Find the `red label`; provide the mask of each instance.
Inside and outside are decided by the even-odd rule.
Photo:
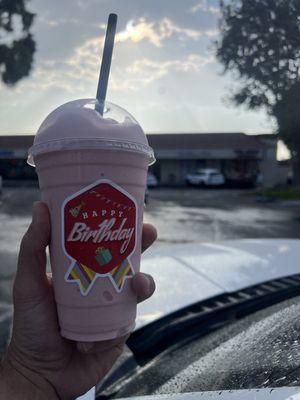
[[[134,250],[136,242],[136,204],[132,197],[121,188],[111,182],[106,180],[102,180],[95,184],[88,187],[68,198],[65,202],[63,208],[63,219],[64,245],[66,253],[78,263],[85,266],[99,274],[105,274],[109,272],[126,259]]]

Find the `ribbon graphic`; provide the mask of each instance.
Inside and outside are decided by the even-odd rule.
[[[98,277],[108,277],[113,285],[117,292],[121,292],[123,288],[126,279],[130,278],[134,275],[134,271],[130,262],[128,259],[126,259],[118,265],[116,267],[106,274],[100,274],[95,272],[86,266],[77,262],[73,262],[67,272],[65,277],[66,281],[71,282],[77,282],[79,286],[82,295],[87,295]]]

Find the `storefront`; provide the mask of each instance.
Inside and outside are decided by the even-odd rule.
[[[263,171],[266,154],[266,145],[256,136],[252,136],[241,133],[222,133],[200,134],[154,134],[148,135],[150,145],[154,148],[157,162],[150,168],[162,185],[181,185],[185,183],[186,175],[194,172],[202,168],[216,168],[224,174],[228,181],[233,180],[237,175],[242,176],[255,176]],[[273,153],[268,154],[271,163],[276,162],[276,145],[277,141],[272,137],[272,145]]]
[[[29,135],[28,136],[22,135],[13,135],[9,136],[0,136],[0,174],[4,180],[22,180],[26,179],[28,180],[37,179],[36,173],[34,168],[30,167],[27,163],[27,152],[28,148],[32,145],[33,140],[33,136]]]
[[[208,134],[202,133],[184,134],[176,133],[168,133],[164,134],[148,134],[149,145],[154,149],[157,161],[150,169],[156,176],[161,185],[181,185],[185,184],[186,175],[202,168],[215,168],[221,171],[228,180],[238,176],[252,176],[262,173],[265,185],[273,185],[278,183],[278,164],[276,158],[277,137],[273,135],[246,135],[242,133],[212,133]],[[10,136],[0,136],[0,174],[4,180],[19,180],[23,179],[31,180],[37,178],[34,168],[30,167],[26,162],[28,149],[32,146],[34,135],[12,135]]]

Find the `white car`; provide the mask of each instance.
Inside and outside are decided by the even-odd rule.
[[[147,179],[147,187],[151,188],[159,186],[158,185],[158,181],[155,175],[150,172],[148,172]]]
[[[224,185],[225,181],[225,179],[222,173],[217,169],[207,168],[203,168],[205,169],[200,169],[196,171],[196,172],[192,174],[188,174],[186,177],[186,182],[188,185],[199,186],[220,186]]]
[[[179,400],[253,400],[292,400],[300,399],[300,376],[299,371],[300,349],[299,333],[300,297],[300,240],[260,239],[256,240],[240,240],[215,243],[176,244],[151,249],[143,256],[142,269],[153,275],[157,285],[156,293],[147,301],[138,305],[137,328],[127,342],[127,347],[122,356],[108,376],[97,388],[95,399],[162,400],[172,399]]]

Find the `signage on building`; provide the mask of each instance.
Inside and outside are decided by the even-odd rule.
[[[261,151],[257,150],[234,150],[235,153],[237,158],[246,159],[252,159],[261,158]]]
[[[214,149],[210,150],[202,149],[157,149],[155,152],[157,159],[182,160],[202,160],[221,160],[242,158],[243,159],[261,159],[263,155],[261,150],[246,150],[224,149]]]
[[[0,159],[27,159],[27,150],[23,149],[13,149],[15,150],[9,149],[0,149]]]
[[[13,158],[13,154],[14,152],[10,150],[1,150],[0,148],[0,158]]]

